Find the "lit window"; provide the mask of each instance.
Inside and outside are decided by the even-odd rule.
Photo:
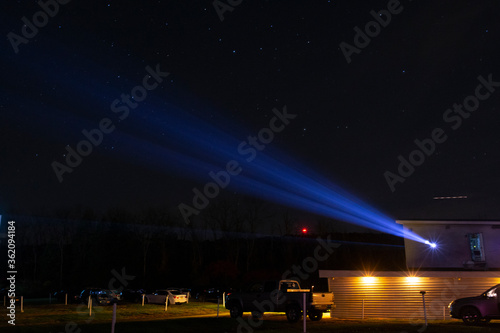
[[[479,262],[484,262],[485,258],[482,233],[470,233],[472,234],[468,234],[468,238],[471,252],[471,255],[472,261]]]

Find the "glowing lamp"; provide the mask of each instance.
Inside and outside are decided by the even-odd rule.
[[[426,244],[430,246],[432,248],[436,248],[437,246],[437,244],[429,241],[427,240],[426,239],[425,244]]]
[[[303,234],[306,234],[308,230],[306,229],[308,228],[303,228],[302,231]]]
[[[376,278],[372,276],[363,276],[362,279],[363,282],[367,284],[371,284],[376,282]]]
[[[414,283],[419,282],[420,278],[419,280],[419,277],[413,276],[407,276],[406,279],[408,283]]]

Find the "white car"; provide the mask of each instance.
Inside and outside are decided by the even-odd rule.
[[[145,303],[158,304],[165,304],[167,296],[168,298],[168,304],[179,304],[186,303],[187,301],[186,295],[177,290],[158,290],[153,293],[145,295]]]
[[[171,291],[178,291],[182,294],[186,295],[186,297],[189,297],[191,292],[191,289],[185,288],[169,288],[166,290]]]

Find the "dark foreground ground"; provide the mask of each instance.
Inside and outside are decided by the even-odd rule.
[[[174,319],[159,321],[146,321],[117,323],[115,329],[116,333],[126,333],[149,332],[153,333],[178,332],[239,332],[282,333],[303,332],[302,323],[291,324],[282,318],[264,318],[264,322],[258,327],[254,328],[250,326],[241,326],[235,321],[227,317],[222,318],[202,318]],[[476,327],[466,327],[457,321],[439,322],[431,322],[425,331],[421,325],[413,326],[404,321],[384,320],[367,320],[363,321],[349,320],[334,320],[327,318],[321,322],[307,323],[307,332],[311,333],[318,332],[392,332],[396,333],[413,332],[443,333],[468,332],[500,332],[500,323],[492,323],[488,325]],[[93,332],[98,333],[111,331],[111,324],[86,324],[75,327],[69,327],[66,331],[62,325],[38,326],[19,326],[7,328],[2,327],[1,332],[76,332]]]
[[[287,322],[284,314],[265,314],[262,320],[254,319],[246,314],[238,321],[230,318],[226,310],[220,309],[220,316],[216,319],[217,305],[210,303],[197,303],[193,302],[185,305],[170,306],[166,313],[162,305],[147,305],[143,307],[137,304],[121,305],[117,307],[117,322],[115,328],[115,333],[158,333],[209,332],[266,333],[270,332],[277,333],[299,333],[303,332],[302,321],[292,324]],[[103,307],[95,308],[92,316],[89,316],[87,307],[74,305],[69,306],[59,305],[32,305],[25,308],[24,313],[16,313],[16,326],[8,325],[5,308],[2,309],[2,318],[0,324],[0,332],[53,333],[92,333],[111,332],[111,321],[112,307]],[[411,323],[407,320],[382,319],[348,320],[331,319],[327,314],[320,322],[312,322],[307,319],[307,332],[311,333],[320,332],[389,332],[400,333],[409,332],[427,333],[494,332],[500,332],[500,321],[493,322],[482,326],[468,327],[458,320],[430,321],[427,328],[423,327],[423,322]]]

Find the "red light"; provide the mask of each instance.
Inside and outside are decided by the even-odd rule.
[[[308,230],[306,229],[308,228],[303,228],[302,231],[302,233],[306,234]]]

